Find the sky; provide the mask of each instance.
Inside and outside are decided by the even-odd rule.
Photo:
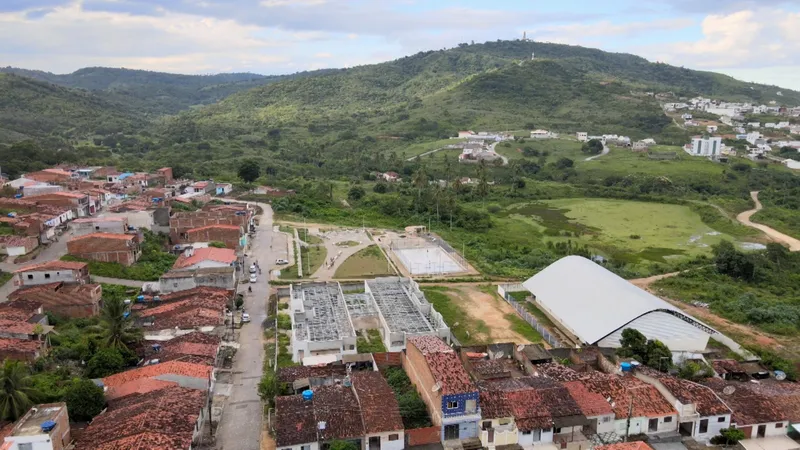
[[[521,38],[524,31],[533,40],[597,47],[607,51],[635,53],[645,58],[695,69],[718,71],[742,79],[800,90],[800,0],[418,0],[0,0],[0,65],[65,73],[89,66],[121,67],[188,74],[231,72],[282,74],[298,71],[376,63],[423,51],[454,47],[463,42]]]

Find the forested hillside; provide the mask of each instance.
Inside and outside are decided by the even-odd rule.
[[[33,138],[58,145],[64,140],[88,134],[105,134],[121,132],[133,132],[142,128],[145,122],[125,105],[113,103],[88,92],[70,89],[11,74],[0,74],[0,142],[10,142]]]

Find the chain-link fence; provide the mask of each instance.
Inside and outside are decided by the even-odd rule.
[[[503,298],[517,311],[518,315],[522,318],[541,334],[545,341],[549,343],[554,348],[562,347],[562,345],[557,338],[550,333],[546,328],[539,323],[533,315],[526,310],[524,306],[515,300],[508,289],[517,286],[511,285],[500,285],[498,290]]]

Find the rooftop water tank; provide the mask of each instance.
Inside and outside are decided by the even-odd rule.
[[[306,401],[311,401],[313,398],[313,391],[309,390],[304,390],[302,393],[303,400]]]
[[[621,368],[623,372],[629,372],[632,370],[632,366],[631,363],[627,362],[622,362],[621,364]]]

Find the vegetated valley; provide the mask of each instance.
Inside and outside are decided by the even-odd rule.
[[[800,215],[796,202],[800,179],[785,167],[734,157],[723,163],[689,156],[682,149],[691,134],[665,114],[660,102],[700,95],[716,99],[800,105],[800,92],[740,81],[722,75],[649,62],[640,57],[572,46],[521,41],[497,41],[417,54],[381,64],[276,77],[242,74],[199,77],[96,68],[61,76],[8,68],[0,76],[0,155],[3,172],[13,177],[60,163],[115,165],[130,172],[172,166],[175,175],[234,182],[241,193],[258,184],[296,189],[297,195],[272,202],[278,216],[342,224],[399,227],[422,222],[465,253],[468,260],[487,277],[524,279],[563,255],[601,256],[609,268],[628,278],[702,267],[662,282],[664,291],[679,300],[704,300],[721,316],[791,339],[800,335],[800,279],[768,274],[798,266],[797,255],[761,245],[769,242],[764,235],[735,221],[735,214],[753,207],[749,192],[759,190],[764,207],[753,219],[800,238]],[[617,147],[597,160],[586,161],[583,145],[572,138],[538,141],[529,138],[532,129],[545,129],[572,137],[576,131],[656,139],[652,154],[675,154],[663,159]],[[460,130],[513,132],[518,138],[495,146],[509,164],[459,164],[457,150],[444,148]],[[729,268],[725,257],[757,268],[749,277]],[[721,286],[740,286],[742,295],[700,295]],[[258,177],[246,181],[239,177],[242,166],[256,167]],[[403,182],[387,183],[375,174],[397,171]]]

